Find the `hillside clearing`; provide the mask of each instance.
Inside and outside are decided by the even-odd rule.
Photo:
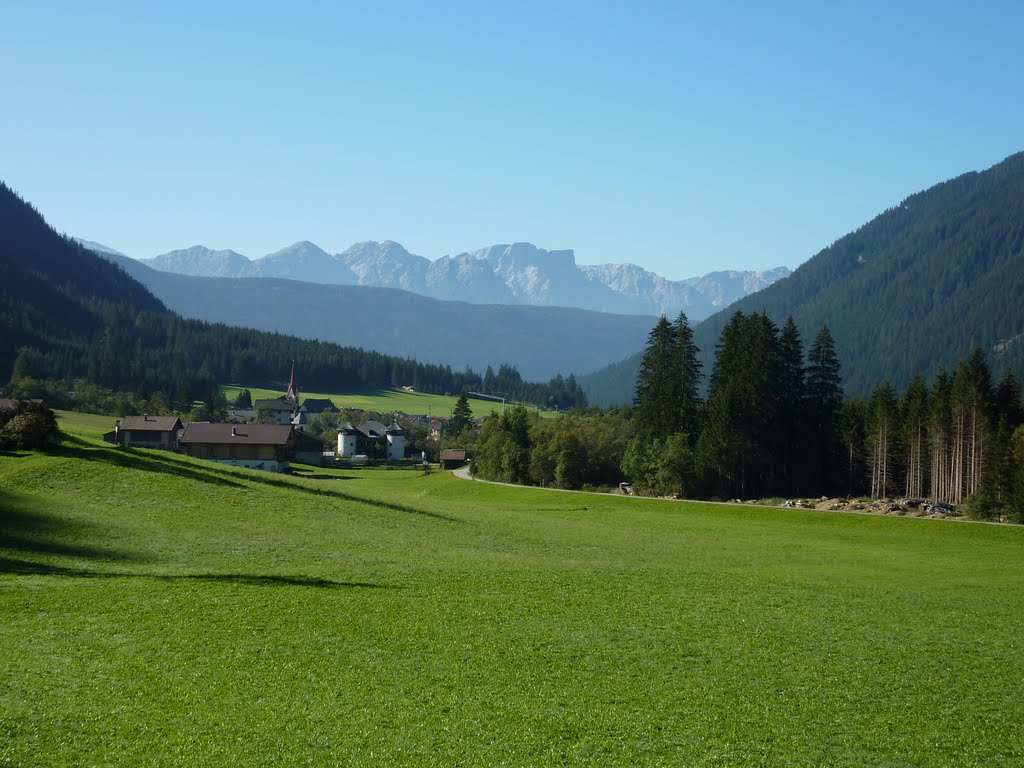
[[[355,409],[383,413],[398,411],[414,415],[449,416],[458,400],[458,396],[443,395],[404,391],[399,389],[365,389],[340,393],[318,393],[302,391],[300,398],[330,398],[338,408]],[[475,418],[489,415],[492,411],[501,412],[503,403],[498,401],[467,397]],[[285,391],[248,387],[253,399],[281,397]],[[223,385],[221,389],[230,403],[245,387],[238,385]],[[558,413],[537,409],[533,406],[526,406],[544,416],[553,418]]]

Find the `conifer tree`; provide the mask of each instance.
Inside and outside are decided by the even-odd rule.
[[[981,349],[976,347],[967,361],[962,360],[958,365],[951,384],[952,438],[952,503],[959,504],[970,495],[979,490],[985,465],[985,453],[990,433],[989,413],[992,397],[991,374]]]
[[[696,441],[700,407],[699,386],[702,366],[697,356],[699,351],[693,341],[693,334],[686,317],[685,313],[681,312],[672,327],[673,335],[671,352],[672,370],[675,380],[671,395],[677,398],[673,416],[672,433],[683,433],[687,435],[691,445]]]
[[[452,436],[459,436],[467,426],[471,423],[472,417],[472,411],[465,391],[463,391],[452,411],[452,417],[449,426],[449,431]]]
[[[953,498],[952,487],[952,457],[951,442],[952,436],[951,379],[945,367],[940,367],[934,378],[929,416],[930,452],[931,452],[929,497],[937,501],[951,502]]]
[[[672,433],[677,411],[679,383],[673,364],[673,354],[676,338],[675,328],[663,315],[650,332],[636,383],[635,413],[639,426],[638,430],[642,435],[652,437],[664,437]]]
[[[717,345],[708,398],[706,421],[697,445],[697,461],[700,468],[719,476],[709,478],[730,495],[756,496],[777,491],[777,479],[775,475],[778,440],[777,422],[781,397],[780,353],[777,328],[765,314],[745,316],[737,311],[729,321]]]
[[[845,492],[849,497],[863,491],[866,469],[863,459],[863,448],[866,442],[867,405],[862,399],[856,398],[844,402],[840,412],[839,430],[845,456]]]
[[[780,444],[778,456],[782,492],[787,496],[799,494],[801,490],[804,441],[804,424],[805,376],[802,346],[798,328],[791,314],[783,327],[779,340],[780,397],[778,425]]]
[[[923,496],[925,485],[924,478],[926,466],[928,407],[928,392],[923,377],[919,375],[912,378],[900,401],[899,411],[904,452],[904,493],[906,497],[919,498]]]
[[[898,416],[895,392],[890,382],[885,381],[874,389],[868,405],[868,422],[869,454],[871,458],[870,493],[873,498],[882,498],[889,494],[893,486],[893,465],[895,457],[895,444],[898,425]]]
[[[840,448],[838,436],[838,422],[843,400],[840,366],[831,335],[826,324],[818,333],[807,357],[806,380],[806,396],[807,454],[809,462],[808,480],[815,492],[826,493],[835,486]]]

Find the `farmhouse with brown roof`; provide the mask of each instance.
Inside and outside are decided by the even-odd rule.
[[[204,422],[191,422],[185,428],[179,442],[182,449],[191,456],[239,467],[275,472],[283,472],[288,469],[290,455],[295,439],[291,425],[265,424],[252,424],[240,425]]]
[[[124,447],[139,447],[168,450],[176,450],[178,446],[178,433],[184,427],[178,416],[151,416],[147,414],[142,416],[128,416],[116,422],[113,438],[113,442]]]

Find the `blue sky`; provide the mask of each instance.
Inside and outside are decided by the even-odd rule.
[[[576,3],[305,3],[289,9],[283,3],[18,3],[0,0],[0,61],[5,109],[0,125],[0,178],[34,204],[56,228],[144,258],[195,244],[235,249],[254,259],[306,238],[335,253],[358,241],[391,239],[430,259],[502,242],[527,241],[548,249],[575,248],[578,263],[634,262],[675,280],[724,268],[755,269],[797,264],[908,195],[963,172],[983,169],[1024,148],[1024,3]]]

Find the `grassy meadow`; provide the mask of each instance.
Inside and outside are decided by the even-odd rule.
[[[343,393],[317,393],[301,390],[300,398],[330,398],[338,408],[356,409],[384,413],[399,411],[410,414],[430,414],[434,416],[449,416],[459,397],[415,392],[408,392],[398,389],[365,389]],[[492,411],[501,412],[502,403],[498,401],[467,397],[474,417],[488,416]],[[285,392],[276,390],[248,387],[253,399],[281,397]],[[222,385],[221,389],[230,404],[245,387],[238,385]],[[557,416],[555,412],[538,411],[543,415],[552,417]]]
[[[307,477],[271,476],[144,450],[120,450],[97,441],[107,423],[63,413],[70,440],[56,455],[0,453],[0,766],[385,766],[389,765],[484,766],[1024,766],[1024,528],[778,509],[685,503],[502,487],[410,470],[310,471]]]

